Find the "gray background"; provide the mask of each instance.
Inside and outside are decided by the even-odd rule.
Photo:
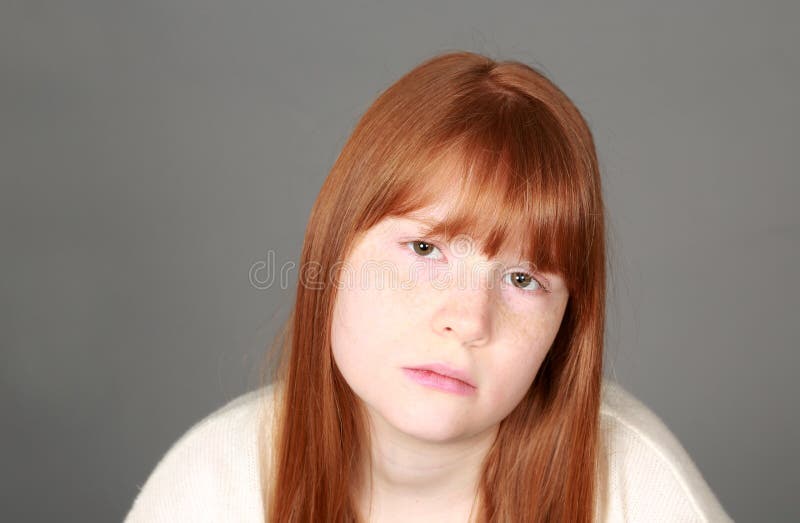
[[[544,70],[582,109],[596,136],[608,207],[612,273],[606,370],[657,413],[679,438],[729,513],[740,521],[796,521],[800,440],[797,411],[799,277],[797,148],[799,120],[798,3],[769,0],[758,3],[694,1],[516,2],[292,2],[153,0],[133,2],[5,0],[0,9],[0,347],[0,410],[3,420],[0,520],[112,521],[121,519],[157,460],[191,424],[255,384],[263,351],[288,313],[294,284],[260,290],[250,285],[249,269],[273,251],[277,265],[298,259],[308,213],[323,180],[359,116],[380,91],[420,61],[444,50],[465,49],[521,60]]]

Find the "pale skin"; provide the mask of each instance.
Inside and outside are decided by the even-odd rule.
[[[351,388],[364,405],[369,416],[372,464],[365,463],[366,489],[360,493],[360,510],[367,521],[468,522],[474,504],[483,460],[492,445],[500,422],[514,409],[529,388],[558,331],[569,296],[564,280],[556,274],[535,272],[508,252],[490,261],[477,246],[462,242],[449,244],[422,236],[423,224],[412,217],[384,219],[359,239],[345,264],[334,310],[331,339],[334,361]],[[459,394],[427,386],[409,378],[403,369],[437,362],[462,371],[473,386],[471,392]],[[416,217],[440,220],[453,200],[444,196],[435,206],[423,209]],[[522,271],[533,278],[518,278]]]

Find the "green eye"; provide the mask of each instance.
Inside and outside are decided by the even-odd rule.
[[[409,242],[412,247],[417,255],[424,257],[429,257],[431,253],[438,250],[434,245],[424,241],[420,240]]]
[[[517,287],[526,290],[537,290],[543,287],[538,281],[528,274],[521,272],[513,272],[509,274],[512,284]]]

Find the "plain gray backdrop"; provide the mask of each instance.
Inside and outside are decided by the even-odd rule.
[[[798,149],[800,74],[797,2],[770,0],[754,3],[712,1],[502,2],[304,2],[151,0],[134,2],[5,0],[0,8],[0,331],[1,440],[0,519],[7,521],[120,521],[158,459],[196,420],[256,385],[262,354],[291,308],[296,270],[289,285],[258,289],[250,283],[249,269],[273,252],[277,265],[298,260],[309,210],[324,179],[355,123],[377,94],[418,63],[440,52],[462,49],[525,62],[545,72],[581,108],[595,135],[608,208],[610,269],[606,371],[652,409],[678,437],[730,515],[740,521],[796,521],[800,438],[797,413],[800,238]]]

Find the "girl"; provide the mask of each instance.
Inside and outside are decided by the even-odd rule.
[[[291,522],[412,521],[450,522],[585,521],[728,521],[728,517],[680,444],[652,412],[602,375],[606,275],[603,201],[595,148],[589,127],[566,95],[539,72],[517,61],[498,62],[477,54],[459,52],[437,56],[414,68],[378,97],[359,122],[332,169],[311,212],[302,253],[295,306],[280,344],[283,356],[272,384],[238,399],[194,427],[161,460],[129,512],[129,520],[216,520]]]

